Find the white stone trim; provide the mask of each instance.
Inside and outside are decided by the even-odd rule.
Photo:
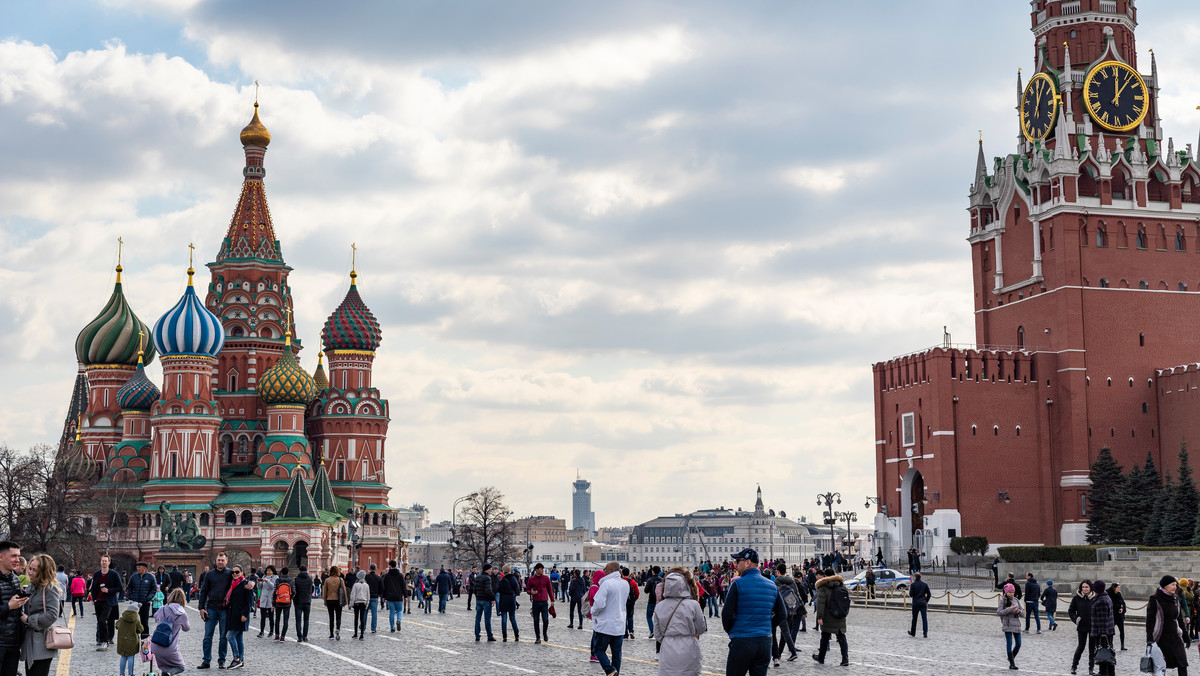
[[[1091,482],[1089,476],[1086,474],[1064,474],[1060,479],[1060,487],[1091,487]]]
[[[941,430],[939,431],[933,431],[931,436],[954,436],[956,431],[950,430]]]

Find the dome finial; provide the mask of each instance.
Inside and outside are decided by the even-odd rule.
[[[143,366],[144,344],[145,335],[139,330],[139,338],[138,361],[138,366]]]
[[[357,250],[356,243],[352,243],[352,269],[350,275],[352,287],[356,285],[356,279],[357,275],[356,268],[356,256]]]
[[[285,308],[285,347],[291,346],[291,312],[290,308]]]
[[[188,243],[189,253],[189,267],[187,271],[188,277],[188,286],[193,287],[193,276],[195,272],[193,266],[193,256],[195,248],[193,243]]]
[[[121,283],[121,274],[123,271],[122,263],[123,243],[123,239],[118,236],[118,261],[115,270],[117,274],[116,283]]]
[[[240,139],[243,146],[267,147],[271,140],[271,136],[269,132],[259,119],[258,112],[259,105],[258,98],[259,85],[255,80],[256,88],[256,93],[254,105],[254,111],[252,119],[242,130],[240,134]]]

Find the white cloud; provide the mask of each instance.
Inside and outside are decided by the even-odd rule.
[[[873,161],[847,164],[823,166],[804,166],[794,167],[785,171],[782,176],[784,181],[803,190],[818,193],[833,193],[843,190],[852,180],[868,178],[877,172],[878,167]]]

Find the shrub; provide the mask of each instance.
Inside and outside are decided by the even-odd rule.
[[[957,554],[962,555],[976,554],[981,555],[985,554],[989,546],[987,538],[982,536],[963,536],[951,538],[950,545],[951,550]]]

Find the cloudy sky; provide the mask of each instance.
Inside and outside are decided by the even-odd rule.
[[[49,3],[7,2],[0,9],[0,288],[0,442],[20,447],[58,440],[75,371],[74,335],[104,304],[113,283],[117,236],[125,239],[126,292],[138,316],[151,323],[178,299],[186,283],[187,242],[195,242],[202,263],[214,259],[238,194],[243,160],[236,134],[250,117],[257,78],[263,119],[273,135],[265,178],[276,231],[291,267],[305,365],[315,367],[319,327],[346,292],[351,242],[359,243],[360,290],[385,327],[374,380],[393,406],[387,455],[393,504],[425,503],[440,520],[456,496],[490,483],[508,494],[515,512],[570,516],[570,485],[577,467],[592,483],[599,524],[622,525],[699,507],[751,507],[758,482],[770,507],[813,515],[817,491],[839,490],[853,508],[874,489],[871,363],[938,343],[946,324],[957,342],[973,342],[966,198],[981,129],[989,157],[1015,148],[1015,70],[1033,67],[1027,3],[920,2],[360,2],[337,7],[321,2],[63,0]],[[1158,55],[1165,130],[1183,144],[1200,132],[1200,25],[1193,2],[1143,2],[1138,39],[1143,71],[1152,47]]]

